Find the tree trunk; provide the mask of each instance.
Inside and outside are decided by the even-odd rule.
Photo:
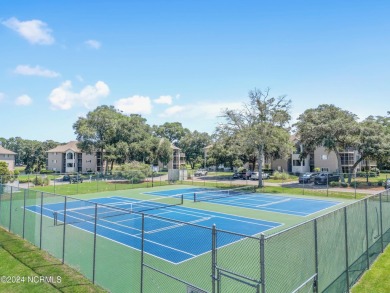
[[[259,174],[258,179],[258,186],[259,188],[263,187],[262,169],[263,157],[264,153],[263,149],[263,145],[260,145],[258,149],[258,170]]]
[[[344,175],[342,172],[341,158],[340,154],[338,150],[334,150],[335,153],[337,158],[338,164],[338,166],[340,177],[341,182],[345,182]]]
[[[364,159],[364,156],[363,156],[357,160],[351,168],[351,171],[348,178],[348,183],[351,184],[352,176],[352,175],[354,172],[354,171],[359,163]]]

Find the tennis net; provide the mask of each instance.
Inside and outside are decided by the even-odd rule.
[[[81,222],[92,222],[100,219],[116,217],[121,217],[120,220],[124,220],[131,217],[128,215],[135,213],[142,213],[147,211],[165,208],[183,204],[183,194],[170,196],[149,200],[135,201],[131,202],[125,198],[118,202],[99,204],[91,202],[84,202],[79,206],[71,208],[66,208],[53,212],[54,225],[73,224]]]
[[[255,186],[243,186],[245,187],[240,187],[231,189],[221,190],[212,190],[212,189],[205,191],[195,192],[194,195],[194,202],[207,201],[222,198],[236,196],[238,196],[255,192],[256,188]]]

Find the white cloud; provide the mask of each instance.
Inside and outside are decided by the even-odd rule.
[[[180,106],[177,105],[172,107],[167,108],[164,112],[158,116],[166,118],[168,117],[173,118],[179,118],[184,119],[188,118],[192,119],[196,118],[207,119],[214,119],[219,116],[221,116],[222,110],[227,109],[225,108],[232,109],[238,109],[242,107],[242,103],[233,102],[219,103],[214,103],[202,103]]]
[[[5,94],[1,92],[0,93],[0,102],[2,102],[5,98]]]
[[[67,110],[72,108],[75,106],[83,106],[88,109],[90,109],[96,106],[99,99],[108,96],[110,92],[109,86],[102,81],[98,81],[95,85],[89,85],[83,88],[79,93],[72,91],[72,83],[68,80],[63,83],[58,87],[52,90],[48,98],[51,104],[51,108],[54,109]]]
[[[182,112],[186,110],[186,107],[182,106],[173,106],[168,108],[161,114],[159,115],[162,117],[168,117],[173,116]]]
[[[91,48],[95,49],[99,49],[101,47],[101,43],[99,41],[93,40],[88,40],[84,42],[86,43],[85,44],[89,46]]]
[[[80,75],[76,75],[76,79],[80,82],[84,82],[84,80],[82,76]]]
[[[27,106],[31,104],[32,104],[32,98],[27,95],[21,95],[23,96],[19,96],[15,101],[15,104],[19,106]]]
[[[28,65],[19,65],[15,68],[14,73],[22,75],[37,76],[52,78],[54,78],[60,76],[60,74],[54,71],[52,71],[48,69],[43,68],[39,66],[32,67]]]
[[[152,100],[157,104],[164,104],[171,105],[172,103],[172,97],[168,95],[166,96],[161,96],[157,99]]]
[[[134,96],[126,98],[121,99],[115,102],[114,105],[116,108],[122,111],[126,114],[150,114],[152,109],[151,99],[149,97],[145,96],[134,95]]]
[[[19,21],[17,18],[13,17],[7,20],[2,22],[3,25],[15,31],[20,35],[31,43],[34,44],[49,45],[54,43],[54,39],[51,34],[51,30],[46,23],[39,20]]]

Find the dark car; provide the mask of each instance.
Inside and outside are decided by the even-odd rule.
[[[390,178],[386,179],[386,181],[384,183],[384,188],[386,189],[390,189]]]
[[[314,184],[317,185],[325,185],[331,182],[337,182],[340,180],[340,176],[336,174],[333,174],[324,172],[319,174],[314,178]]]
[[[71,178],[70,183],[81,183],[83,182],[83,178],[79,176],[74,176],[72,177]]]
[[[301,174],[299,177],[299,183],[309,183],[314,182],[314,178],[320,173],[314,173],[306,172],[308,173]]]
[[[62,179],[62,181],[70,181],[71,179],[72,178],[68,175],[64,175]]]

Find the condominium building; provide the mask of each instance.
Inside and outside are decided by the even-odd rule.
[[[88,172],[99,172],[103,171],[103,167],[104,165],[101,159],[101,152],[90,154],[83,152],[79,149],[77,145],[78,141],[71,141],[66,144],[58,146],[52,149],[47,151],[48,155],[47,164],[47,170],[50,170],[62,173],[70,173],[77,172],[81,173]]]
[[[9,170],[12,171],[14,170],[15,164],[15,159],[16,153],[13,152],[7,149],[6,149],[0,145],[0,162],[5,162],[7,165]]]

